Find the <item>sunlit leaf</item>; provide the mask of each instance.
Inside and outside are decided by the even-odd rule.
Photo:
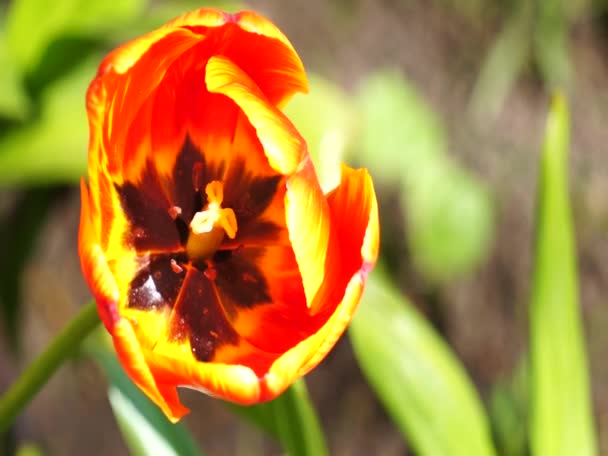
[[[58,38],[64,36],[81,36],[90,37],[106,34],[127,24],[135,17],[141,13],[146,5],[147,0],[129,0],[113,1],[91,0],[55,0],[51,4],[43,0],[13,0],[10,4],[7,14],[6,29],[8,46],[19,67],[25,71],[31,71],[39,62],[49,45]]]
[[[24,120],[28,113],[30,108],[30,103],[24,87],[21,75],[18,71],[14,61],[8,50],[6,43],[5,36],[0,28],[0,67],[2,70],[0,72],[0,117],[3,117],[16,120]]]
[[[484,259],[493,233],[493,207],[488,191],[473,175],[457,167],[447,152],[446,134],[439,118],[416,90],[396,71],[381,71],[363,80],[358,93],[360,116],[359,162],[368,168],[378,181],[392,184],[400,189],[401,206],[404,211],[409,246],[416,266],[430,281],[442,281],[470,271]]]
[[[373,273],[368,282],[363,301],[350,327],[349,332],[356,356],[363,372],[387,411],[416,453],[427,456],[468,455],[482,456],[495,454],[490,439],[488,422],[477,394],[462,365],[437,333],[399,293],[383,279],[379,271]]]
[[[278,440],[289,455],[294,456],[322,456],[328,454],[323,432],[312,404],[310,400],[304,380],[298,380],[287,391],[277,398],[270,402],[247,407],[232,405],[228,406],[237,414],[243,417]]]
[[[108,395],[112,409],[126,444],[132,456],[147,456],[151,455],[176,456],[196,456],[202,454],[184,425],[180,423],[172,424],[165,416],[132,382],[124,372],[114,354],[101,348],[93,350],[89,348],[89,352],[93,354],[94,358],[101,366],[108,379],[109,385]]]
[[[49,86],[42,95],[42,111],[36,120],[20,128],[14,129],[0,137],[0,186],[31,184],[46,184],[60,182],[75,183],[86,170],[88,130],[84,104],[84,96],[89,83],[96,71],[98,58],[77,68],[66,77]]]
[[[367,167],[374,176],[388,182],[407,180],[428,166],[429,161],[443,160],[446,147],[445,133],[439,119],[412,85],[407,82],[397,71],[384,70],[365,78],[358,89],[357,98],[360,117],[358,158]]]
[[[434,280],[445,280],[474,269],[486,255],[493,233],[493,210],[492,201],[486,188],[471,175],[450,165],[429,167],[420,171],[411,183],[402,185],[401,195],[404,206],[408,209],[407,218],[409,225],[408,234],[414,262],[427,277]]]
[[[578,279],[573,228],[568,192],[569,115],[566,100],[558,94],[553,100],[547,123],[540,168],[539,193],[537,197],[537,208],[535,259],[530,312],[531,387],[532,397],[531,443],[533,454],[537,456],[552,455],[593,455],[597,454],[589,387],[589,377],[579,305]]]

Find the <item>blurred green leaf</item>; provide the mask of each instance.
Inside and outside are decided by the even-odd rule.
[[[357,359],[363,372],[388,412],[416,452],[423,455],[480,456],[495,454],[490,438],[487,419],[477,394],[462,365],[441,338],[407,301],[382,278],[377,269],[369,278],[364,297],[359,309],[350,326],[349,333]]]
[[[20,445],[15,454],[15,456],[43,456],[44,454],[40,447],[32,443],[27,443]]]
[[[261,430],[276,440],[280,441],[278,430],[275,424],[274,412],[271,405],[272,402],[259,404],[248,406],[242,406],[234,403],[226,402],[225,405],[229,410],[243,419],[248,421],[254,426]]]
[[[324,435],[311,401],[304,380],[298,380],[288,390],[269,404],[273,414],[275,427],[281,443],[290,456],[322,456],[328,454]]]
[[[569,25],[568,8],[567,4],[572,2],[566,2],[562,0],[536,0],[534,40],[535,59],[543,79],[548,86],[553,88],[567,85],[571,72],[568,45]]]
[[[80,65],[67,76],[47,87],[42,94],[42,109],[39,118],[28,124],[11,130],[0,138],[0,186],[15,185],[32,185],[62,182],[75,183],[86,171],[88,132],[84,98],[88,85],[96,73],[99,56]]]
[[[441,281],[466,272],[477,266],[486,255],[493,231],[493,212],[492,201],[486,188],[470,174],[454,165],[447,153],[446,134],[440,120],[415,89],[397,71],[381,71],[365,79],[361,85],[358,94],[358,104],[361,115],[360,162],[369,168],[371,173],[382,182],[399,185],[402,206],[405,211],[409,246],[413,254],[415,264],[426,277],[433,281]]]
[[[531,57],[532,52],[530,38],[533,29],[534,15],[534,3],[527,0],[516,0],[502,29],[484,60],[472,93],[469,108],[474,116],[481,122],[487,123],[489,119],[495,118],[514,84]]]
[[[578,284],[575,247],[568,188],[569,119],[567,103],[563,96],[555,95],[547,121],[543,150],[540,165],[539,188],[537,207],[535,260],[530,309],[531,390],[532,396],[531,444],[533,455],[593,455],[597,454],[589,386],[589,376],[578,299]]]
[[[427,168],[429,163],[443,160],[446,149],[446,141],[445,132],[439,119],[414,88],[395,70],[382,70],[364,79],[359,88],[357,95],[358,111],[361,115],[359,158],[375,177],[387,182],[409,181],[410,176],[415,176],[423,168]]]
[[[340,183],[340,164],[343,159],[345,149],[353,139],[355,107],[345,92],[338,86],[314,74],[308,74],[310,93],[304,95],[300,94],[295,96],[286,107],[285,112],[306,140],[322,186],[326,191],[335,187]]]
[[[0,72],[0,117],[4,117],[15,120],[21,121],[25,119],[30,109],[30,102],[24,87],[21,76],[8,50],[4,33],[0,30],[0,68],[3,68]]]
[[[124,372],[118,361],[113,353],[105,350],[101,347],[93,350],[89,344],[88,350],[100,365],[105,373],[110,384],[108,392],[110,403],[127,446],[133,456],[161,455],[166,456],[196,456],[202,454],[185,426],[181,423],[173,424],[169,421],[158,407],[150,401],[138,387],[134,385]]]
[[[61,37],[72,36],[91,37],[105,35],[126,25],[142,13],[147,3],[147,0],[131,0],[111,1],[89,0],[56,0],[51,4],[43,0],[13,0],[7,13],[6,29],[8,46],[19,67],[25,72],[29,72],[37,66],[50,43]]]
[[[289,455],[294,456],[322,456],[328,454],[324,435],[311,401],[304,380],[300,379],[289,388],[279,397],[270,402],[249,406],[239,406],[229,403],[229,408],[278,440]]]
[[[414,262],[417,266],[428,278],[439,281],[449,279],[458,274],[466,273],[476,267],[486,255],[493,233],[493,208],[491,199],[486,188],[469,174],[448,164],[422,169],[412,183],[402,185],[402,203],[408,210],[407,220],[409,224],[408,236]]]
[[[498,452],[502,456],[521,456],[529,454],[528,437],[529,419],[528,415],[529,389],[528,380],[527,359],[523,359],[516,367],[510,377],[499,381],[493,385],[488,404],[492,428]]]

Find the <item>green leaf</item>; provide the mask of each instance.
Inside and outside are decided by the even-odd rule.
[[[247,406],[243,406],[226,401],[225,406],[232,412],[267,434],[275,440],[280,441],[278,430],[275,425],[274,413],[271,406],[272,402]]]
[[[492,201],[486,188],[476,179],[468,173],[447,163],[442,164],[438,163],[423,170],[409,183],[403,183],[401,195],[403,205],[407,208],[408,238],[414,262],[427,278],[436,281],[443,281],[472,270],[485,258],[493,236],[494,219]]]
[[[0,138],[0,186],[15,185],[35,185],[64,182],[75,183],[86,171],[88,128],[85,110],[84,95],[90,82],[96,73],[96,69],[99,57],[81,64],[65,77],[47,88],[42,95],[42,111],[36,120],[21,127],[10,130]]]
[[[147,4],[146,0],[127,0],[115,1],[93,0],[55,0],[51,5],[43,0],[14,0],[10,5],[7,15],[7,22],[6,29],[8,46],[19,67],[25,72],[29,72],[37,66],[50,44],[60,37],[73,36],[91,37],[105,35],[126,25],[142,12]]]
[[[26,118],[30,110],[30,102],[25,90],[21,76],[17,69],[14,60],[10,54],[6,42],[5,35],[0,28],[0,67],[3,71],[0,71],[0,117],[5,117],[10,119],[22,121]]]
[[[527,0],[516,0],[502,30],[496,39],[488,54],[484,59],[471,97],[469,108],[479,121],[488,124],[488,118],[494,119],[502,107],[507,96],[531,57],[532,45],[530,41],[530,34],[533,29],[534,17],[534,3]]]
[[[364,374],[391,417],[417,453],[427,456],[471,456],[495,455],[490,438],[487,419],[478,396],[462,365],[427,321],[423,319],[401,295],[380,276],[377,269],[369,278],[364,297],[359,309],[350,326],[349,333],[357,359]]]
[[[536,26],[534,31],[535,59],[545,83],[551,87],[566,86],[571,76],[572,72],[568,48],[569,21],[568,12],[568,3],[576,2],[565,2],[561,0],[537,0],[535,12]]]
[[[593,455],[597,453],[589,386],[589,375],[578,298],[578,284],[575,247],[568,188],[569,117],[566,99],[562,95],[555,95],[547,121],[540,169],[534,271],[530,309],[531,391],[532,395],[531,446],[534,455]]]
[[[308,74],[310,94],[297,94],[286,107],[285,112],[306,140],[322,186],[326,190],[334,188],[340,183],[340,166],[346,149],[353,138],[355,117],[354,116],[355,109],[346,93],[338,86],[314,74]]]
[[[15,456],[44,456],[44,453],[41,448],[33,443],[25,443],[20,445],[16,452]]]
[[[382,70],[364,79],[357,92],[358,111],[361,117],[358,157],[362,164],[368,167],[372,175],[387,182],[409,181],[424,168],[428,168],[430,162],[445,159],[444,155],[447,148],[445,132],[440,121],[414,87],[406,81],[400,73],[394,70]]]
[[[89,344],[88,351],[100,365],[105,373],[110,384],[108,394],[111,406],[127,446],[133,456],[161,455],[166,456],[196,456],[202,454],[185,426],[181,423],[173,424],[169,421],[158,407],[150,401],[138,387],[134,385],[124,372],[114,354],[100,347],[93,349]]]
[[[493,385],[488,402],[489,413],[498,453],[503,456],[520,456],[529,454],[528,444],[529,414],[529,387],[528,382],[529,376],[527,359],[522,359],[508,378],[499,381]]]
[[[245,418],[278,440],[289,455],[294,456],[322,456],[328,454],[323,432],[312,404],[309,397],[305,382],[302,378],[296,382],[279,397],[270,402],[249,406],[239,406],[229,403],[229,408],[238,415]]]
[[[493,205],[487,189],[474,176],[455,165],[447,153],[446,133],[440,120],[415,89],[398,72],[385,70],[366,78],[361,85],[357,96],[361,120],[360,153],[359,160],[377,178],[386,183],[400,186],[401,202],[405,212],[409,246],[413,254],[416,266],[431,281],[443,281],[468,272],[475,267],[485,258],[493,233]]]

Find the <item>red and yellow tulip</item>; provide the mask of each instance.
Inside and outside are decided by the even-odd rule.
[[[249,11],[233,15],[205,8],[179,17],[161,28],[116,49],[104,59],[87,95],[90,136],[87,185],[83,179],[79,247],[82,269],[123,366],[135,383],[175,422],[187,412],[177,396],[176,386],[191,387],[230,401],[249,404],[272,399],[325,358],[347,326],[357,306],[368,273],[376,261],[379,238],[377,203],[368,171],[343,167],[340,186],[325,196],[321,190],[304,139],[280,109],[294,93],[308,91],[302,62],[287,39],[271,22]]]

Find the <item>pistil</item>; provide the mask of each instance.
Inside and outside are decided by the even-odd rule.
[[[188,255],[192,259],[210,259],[220,246],[226,235],[231,239],[235,238],[238,229],[236,216],[232,208],[222,208],[223,198],[223,184],[216,180],[209,183],[205,188],[205,192],[207,196],[207,204],[203,210],[195,214],[190,223],[190,233],[186,247]]]

